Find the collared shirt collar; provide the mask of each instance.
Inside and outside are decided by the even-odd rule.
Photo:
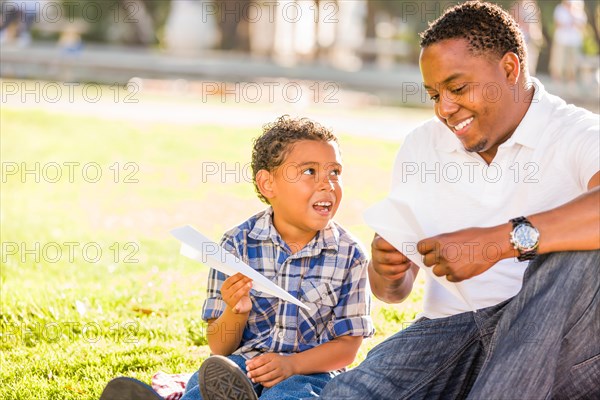
[[[525,115],[513,134],[501,147],[508,147],[514,144],[519,144],[533,149],[537,147],[543,131],[548,123],[552,107],[548,107],[549,98],[546,91],[542,83],[536,78],[531,77],[531,83],[535,91],[529,107]]]
[[[547,106],[548,98],[547,93],[542,83],[536,78],[531,77],[532,83],[535,91],[533,98],[529,107],[525,115],[513,134],[501,147],[506,147],[518,144],[532,148],[536,147],[540,138],[540,132],[546,126],[551,108]],[[440,129],[444,131],[436,145],[436,149],[446,152],[450,152],[464,150],[463,146],[459,139],[436,117],[435,117]],[[523,101],[523,99],[517,99],[517,101]]]
[[[319,255],[323,249],[338,250],[339,244],[340,233],[335,223],[331,219],[326,227],[318,232],[312,240],[302,249],[298,252],[294,254],[294,257],[301,257]],[[271,239],[272,242],[289,251],[289,247],[281,237],[275,228],[272,221],[273,217],[273,208],[269,206],[257,220],[253,228],[248,234],[249,237],[260,241]]]

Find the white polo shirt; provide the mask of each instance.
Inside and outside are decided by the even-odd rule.
[[[547,93],[539,81],[534,79],[536,91],[533,101],[521,123],[511,137],[499,147],[497,154],[490,166],[476,153],[467,152],[454,134],[436,118],[426,122],[408,135],[397,156],[393,172],[392,190],[389,196],[409,203],[428,237],[471,227],[488,227],[508,222],[512,218],[529,215],[557,207],[586,192],[588,183],[592,176],[600,170],[600,146],[599,115],[565,103],[562,99]],[[477,309],[495,305],[515,295],[520,289],[527,262],[519,262],[515,259],[502,260],[484,273],[462,282],[462,287]],[[423,315],[429,318],[437,318],[469,311],[468,307],[432,279],[426,278],[424,309]],[[498,249],[491,244],[486,249],[491,257]]]

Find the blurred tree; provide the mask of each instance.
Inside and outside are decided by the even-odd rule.
[[[368,40],[376,38],[376,21],[377,5],[375,1],[367,1],[367,14],[365,30],[365,35]],[[363,56],[363,61],[367,63],[372,63],[376,61],[377,56],[373,53],[370,53]]]
[[[62,0],[65,18],[82,18],[88,27],[83,34],[84,40],[90,42],[113,42],[137,45],[151,45],[160,42],[168,14],[173,0],[85,0],[81,3],[70,0]],[[386,13],[395,18],[402,25],[401,36],[396,38],[405,42],[415,49],[412,60],[417,61],[419,40],[418,33],[427,28],[428,23],[436,19],[448,8],[456,4],[456,0],[435,1],[431,0],[368,0],[367,7],[366,32],[368,38],[375,38],[377,13]],[[221,36],[219,48],[248,51],[250,35],[248,15],[251,11],[252,4],[259,0],[214,0],[217,10],[215,17]],[[540,69],[544,70],[552,40],[553,26],[553,10],[561,0],[538,0],[541,13],[543,35],[547,44],[540,55]],[[597,48],[600,40],[599,21],[600,6],[598,0],[585,0],[585,6],[593,38],[596,45],[589,48]],[[515,0],[499,0],[493,1],[510,11]],[[84,13],[81,11],[90,3]],[[332,0],[319,0],[323,2]]]
[[[455,5],[458,1],[402,0],[370,0],[369,8],[371,13],[384,12],[400,19],[401,23],[406,24],[409,34],[401,38],[417,48],[419,42],[418,33],[427,28],[428,24],[436,19],[448,8]],[[546,45],[540,54],[539,64],[541,72],[547,72],[547,67],[554,29],[553,15],[555,7],[559,4],[561,0],[540,0],[538,4],[541,12],[542,30]],[[593,45],[587,45],[588,52],[597,52],[600,40],[599,30],[600,4],[597,0],[584,0],[589,23],[594,37],[588,39],[594,41]],[[500,5],[510,12],[514,10],[514,0],[498,0],[492,2]]]
[[[128,28],[125,32],[122,39],[126,44],[135,45],[148,45],[156,43],[157,39],[155,33],[154,20],[147,6],[153,2],[141,0],[119,0],[117,5],[114,7],[120,7],[122,11],[129,14],[128,16],[129,20],[125,20],[122,22],[128,22]]]
[[[217,17],[218,26],[221,33],[221,38],[220,49],[225,50],[236,50],[249,51],[250,47],[249,28],[248,18],[251,11],[251,6],[252,0],[217,0],[216,3],[218,12]]]
[[[588,21],[591,26],[593,30],[596,43],[600,42],[599,20],[600,18],[600,2],[597,0],[585,0],[585,9],[588,16]]]
[[[60,12],[64,22],[76,20],[86,25],[86,29],[83,33],[84,42],[113,42],[134,45],[152,45],[158,42],[157,33],[161,31],[170,7],[170,0],[117,0],[95,1],[88,0],[81,2],[75,2],[71,0],[62,0],[62,8]],[[52,10],[48,4],[40,3],[52,13],[56,12],[55,3],[52,3]]]

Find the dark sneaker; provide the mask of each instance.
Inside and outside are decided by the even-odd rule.
[[[112,380],[107,384],[101,395],[100,400],[162,400],[164,399],[148,385],[136,379],[124,377],[120,377]]]
[[[199,370],[199,385],[203,400],[259,400],[250,380],[246,376],[243,372],[234,362],[223,356],[211,356],[202,364]]]

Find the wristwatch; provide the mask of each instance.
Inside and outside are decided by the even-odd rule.
[[[519,253],[518,260],[521,261],[531,260],[537,256],[537,250],[539,243],[539,232],[524,216],[516,218],[510,220],[513,226],[513,230],[510,234],[510,242]]]

